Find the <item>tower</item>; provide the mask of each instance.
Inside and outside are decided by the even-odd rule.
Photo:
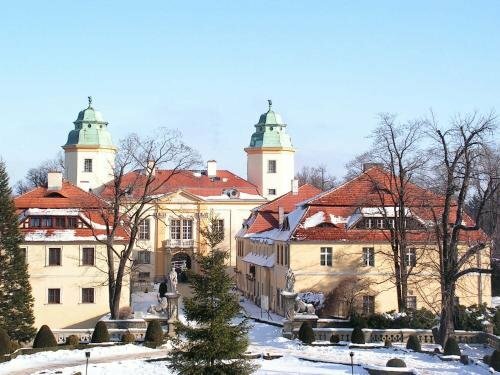
[[[113,179],[113,171],[115,159],[116,149],[112,142],[111,135],[107,128],[108,122],[105,121],[100,113],[92,107],[92,98],[89,97],[88,107],[80,112],[74,124],[75,128],[69,132],[67,143],[63,146],[65,157],[64,165],[65,169],[65,178],[86,191],[90,189],[97,190],[105,183]]]
[[[283,121],[280,115],[272,110],[272,102],[268,99],[269,107],[267,112],[261,115],[258,122],[255,126],[256,130],[252,135],[249,147],[245,148],[247,155],[247,180],[256,185],[263,196],[269,199],[273,199],[291,190],[294,177],[294,156],[295,150],[292,145],[290,137],[286,131],[286,125]]]

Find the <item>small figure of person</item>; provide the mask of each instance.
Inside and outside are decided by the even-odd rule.
[[[169,274],[170,284],[170,292],[173,293],[177,293],[177,284],[178,282],[177,277],[177,273],[175,269],[176,268],[172,268]]]
[[[159,296],[158,300],[161,300],[161,298],[165,297],[165,296],[168,291],[167,281],[166,279],[160,283],[159,288]]]

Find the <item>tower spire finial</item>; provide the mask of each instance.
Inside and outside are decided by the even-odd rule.
[[[272,106],[272,100],[270,99],[268,99],[269,110],[271,110]]]
[[[88,96],[88,104],[89,102],[88,107],[90,108],[92,104],[92,96]]]

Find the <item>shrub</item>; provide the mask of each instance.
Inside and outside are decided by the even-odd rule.
[[[385,339],[384,344],[385,347],[392,347],[392,343],[389,339]]]
[[[1,328],[0,329],[0,355],[9,354],[11,351],[11,341],[9,336],[5,330]]]
[[[135,340],[135,335],[127,331],[127,332],[122,335],[121,340],[124,343],[134,343],[136,339]]]
[[[76,335],[71,335],[66,338],[66,343],[67,345],[76,346],[79,344],[80,340],[78,336]]]
[[[496,371],[500,371],[500,351],[496,350],[492,353],[488,364]]]
[[[302,323],[302,324],[299,330],[298,337],[303,343],[310,344],[315,340],[314,332],[312,327],[310,323],[306,321],[306,322]]]
[[[330,338],[330,343],[335,343],[335,344],[340,342],[340,338],[339,335],[335,334],[333,334]]]
[[[386,329],[391,328],[393,323],[393,321],[383,314],[373,314],[369,316],[368,316],[366,320],[367,322],[367,327],[371,328]]]
[[[421,345],[417,335],[410,335],[407,342],[406,348],[409,349],[416,351],[421,351]]]
[[[367,320],[364,316],[354,313],[353,313],[350,318],[350,326],[354,328],[367,328]]]
[[[456,355],[460,356],[461,354],[459,346],[455,338],[450,336],[446,342],[444,349],[444,354],[447,355]]]
[[[98,343],[109,342],[110,338],[108,330],[104,322],[102,321],[98,321],[94,329],[91,340],[92,343]]]
[[[496,335],[500,335],[500,307],[497,307],[494,315],[493,320],[494,328],[493,326],[494,334]]]
[[[406,363],[401,359],[397,358],[392,358],[387,362],[386,367],[397,367],[401,368],[402,367],[406,367]]]
[[[351,342],[355,344],[363,344],[365,343],[365,339],[364,334],[361,328],[357,327],[355,328],[354,328],[351,334]]]
[[[483,357],[483,361],[484,363],[489,365],[491,361],[491,356],[489,355],[484,355]]]
[[[119,309],[118,318],[122,320],[131,318],[133,313],[133,311],[131,307],[129,306],[124,306]]]
[[[158,346],[162,344],[164,339],[164,334],[161,326],[158,320],[151,320],[148,324],[145,336],[145,343],[146,343],[153,346]]]
[[[34,338],[33,348],[40,348],[53,347],[57,346],[57,342],[52,332],[48,326],[43,324],[37,333],[35,339]]]

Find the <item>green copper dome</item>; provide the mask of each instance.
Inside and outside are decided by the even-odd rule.
[[[286,125],[283,121],[281,115],[272,110],[272,101],[268,99],[269,107],[268,111],[260,116],[259,122],[255,125],[256,129],[251,138],[250,147],[279,147],[292,148],[291,138],[286,132]]]
[[[70,131],[67,142],[64,146],[81,145],[110,147],[114,147],[111,136],[107,128],[108,122],[105,121],[101,113],[92,107],[92,98],[89,96],[89,103],[87,108],[79,112],[77,119],[74,123],[75,129]]]

